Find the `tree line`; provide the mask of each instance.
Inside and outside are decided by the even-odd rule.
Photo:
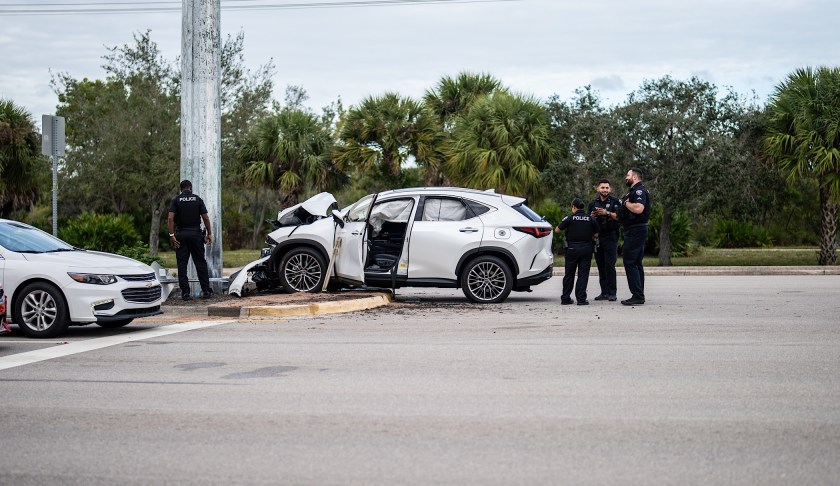
[[[275,212],[320,191],[329,190],[345,205],[373,191],[420,185],[461,186],[521,195],[550,220],[559,218],[573,197],[593,198],[596,180],[609,178],[617,195],[623,194],[623,175],[630,166],[641,168],[653,196],[655,221],[648,248],[659,256],[660,265],[670,265],[673,254],[687,251],[691,244],[820,244],[819,264],[836,264],[837,206],[840,192],[840,69],[823,67],[798,69],[781,82],[766,105],[697,78],[682,80],[668,76],[644,82],[622,102],[608,107],[590,86],[580,87],[569,100],[555,95],[545,100],[511,90],[491,74],[466,72],[443,77],[418,100],[395,92],[372,95],[345,109],[340,99],[317,112],[308,106],[304,87],[287,86],[283,101],[273,99],[273,61],[252,71],[244,66],[244,34],[227,37],[222,48],[222,216],[225,245],[230,249],[259,247]],[[64,221],[87,213],[130,215],[155,256],[169,201],[177,192],[180,142],[180,74],[174,63],[164,58],[148,32],[136,34],[133,43],[109,48],[104,56],[105,80],[78,79],[67,73],[57,73],[51,81],[60,101],[55,114],[66,117],[68,151],[60,166],[60,216]],[[0,215],[50,228],[50,173],[31,114],[10,100],[0,100]]]

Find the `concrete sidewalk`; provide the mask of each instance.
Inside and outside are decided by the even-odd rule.
[[[234,317],[242,319],[271,319],[310,315],[350,312],[374,308],[389,304],[392,300],[391,292],[387,290],[362,289],[327,293],[304,293],[292,294],[276,293],[260,294],[237,298],[227,298],[223,300],[195,301],[186,304],[172,298],[162,305],[164,316],[193,317]],[[840,266],[825,267],[815,266],[737,266],[703,267],[671,266],[673,267],[645,267],[645,273],[647,277],[662,276],[707,276],[804,275],[840,275]],[[563,267],[556,267],[553,273],[554,277],[562,277],[565,273]],[[598,276],[597,268],[593,266],[589,276]],[[625,276],[623,267],[617,267],[617,275]],[[237,269],[226,269],[224,274],[229,275]]]

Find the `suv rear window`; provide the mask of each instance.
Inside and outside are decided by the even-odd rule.
[[[534,222],[542,222],[543,218],[536,213],[526,205],[523,203],[519,203],[511,207],[515,210],[530,220]]]

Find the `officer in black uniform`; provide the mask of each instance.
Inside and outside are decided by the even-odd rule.
[[[619,226],[616,213],[620,206],[620,201],[615,197],[610,195],[611,187],[608,179],[600,179],[597,188],[598,195],[589,205],[588,209],[591,216],[595,218],[599,225],[599,235],[594,254],[599,273],[599,281],[601,292],[594,300],[602,300],[617,301],[616,268]]]
[[[192,257],[201,288],[201,298],[209,298],[213,295],[209,283],[208,269],[205,257],[204,243],[210,244],[212,240],[210,221],[205,204],[200,197],[192,193],[192,183],[188,180],[183,180],[180,184],[181,193],[172,199],[168,215],[168,225],[170,240],[176,251],[176,257],[178,269],[178,278],[183,300],[191,300],[191,293],[189,284],[187,268],[190,256]],[[202,219],[206,230],[206,236],[202,233],[201,224]]]
[[[565,217],[555,229],[555,232],[565,231],[565,273],[563,279],[563,292],[561,298],[561,304],[566,305],[574,303],[570,297],[572,290],[573,282],[575,285],[575,293],[578,305],[589,305],[586,292],[589,275],[594,243],[593,238],[597,236],[599,229],[598,224],[594,218],[586,214],[584,210],[584,202],[576,197],[572,202],[572,215]],[[578,274],[576,284],[575,275],[576,270]]]
[[[630,168],[626,175],[625,181],[630,190],[621,200],[621,205],[618,212],[619,219],[624,235],[624,242],[622,254],[629,288],[632,295],[630,299],[620,301],[625,305],[641,305],[645,304],[644,283],[644,271],[643,264],[644,248],[648,233],[648,222],[651,210],[650,206],[651,200],[648,190],[642,183],[643,174],[638,168]]]

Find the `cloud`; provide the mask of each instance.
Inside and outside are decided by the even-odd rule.
[[[626,92],[627,88],[625,83],[621,76],[616,75],[607,76],[594,78],[590,83],[591,86],[598,91],[611,92],[617,91]]]

